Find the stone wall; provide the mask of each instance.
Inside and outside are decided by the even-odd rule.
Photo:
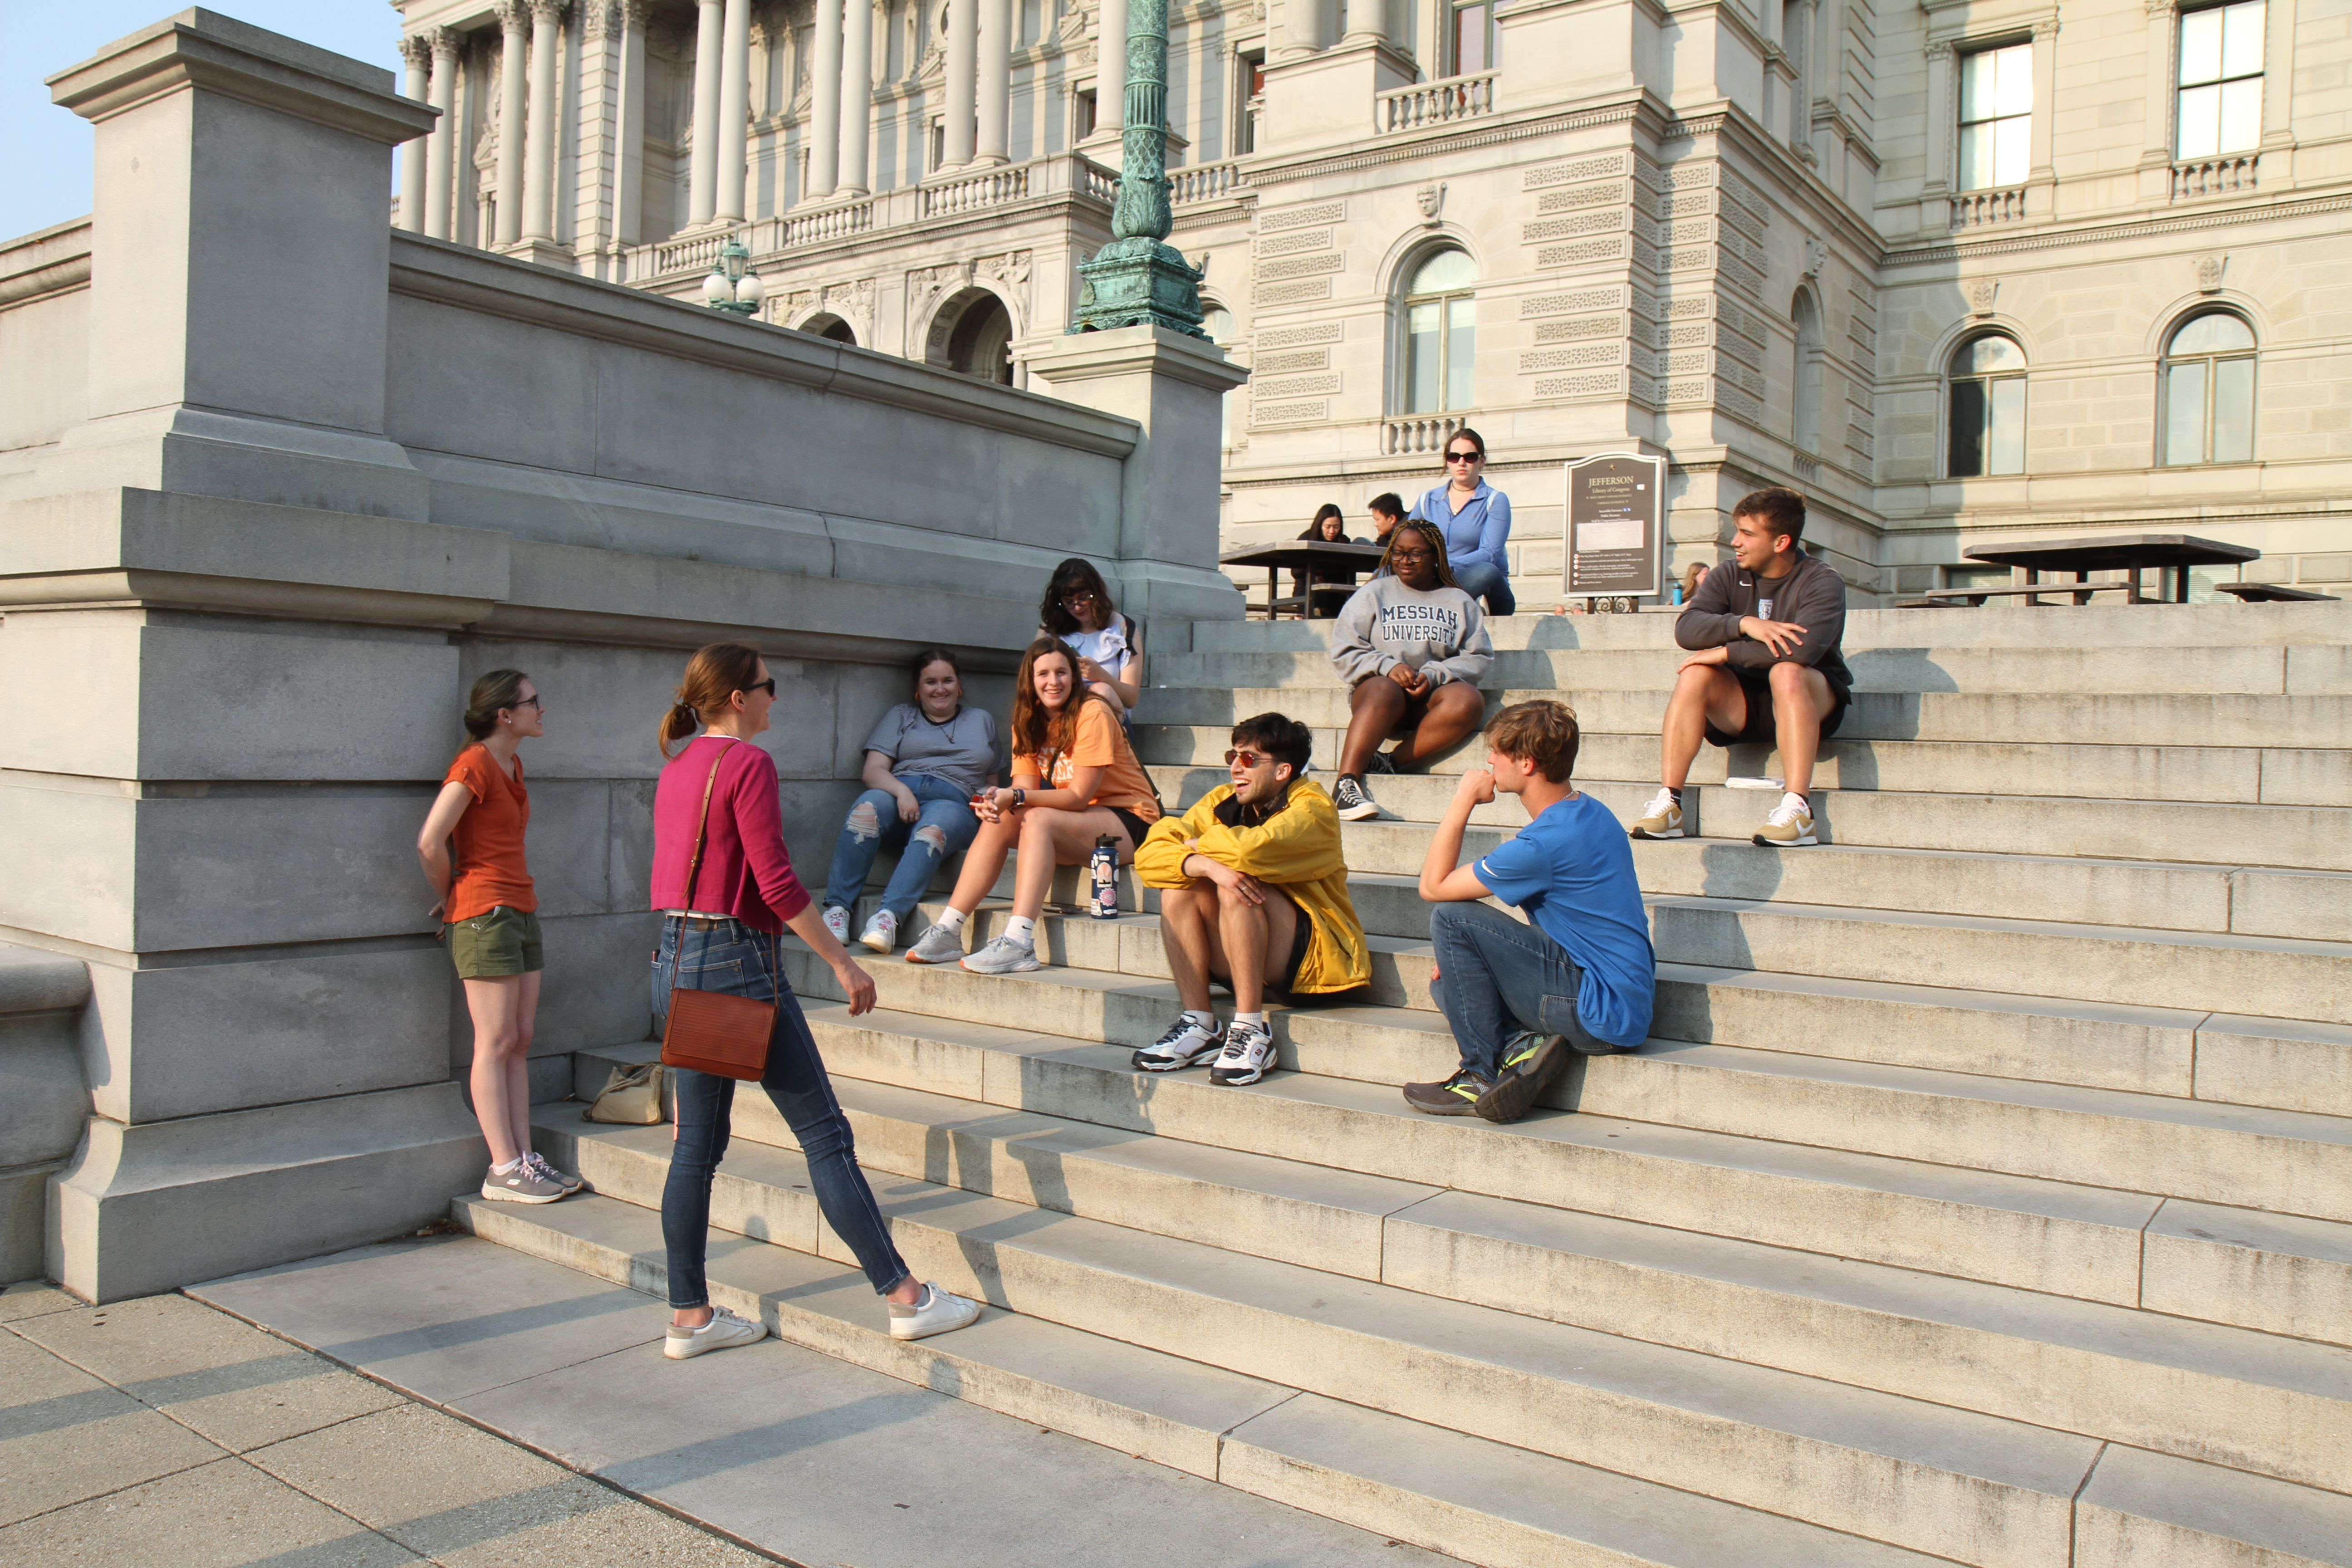
[[[0,936],[86,963],[90,1000],[76,1022],[87,1102],[79,1148],[51,1181],[46,1269],[82,1294],[110,1300],[379,1237],[433,1216],[478,1179],[483,1152],[457,1083],[471,1036],[414,859],[415,830],[455,749],[466,689],[488,668],[523,668],[549,701],[549,736],[524,750],[548,965],[533,1079],[559,1093],[572,1049],[645,1037],[653,731],[689,650],[730,637],[767,652],[782,700],[770,734],[803,879],[820,883],[868,727],[908,690],[907,656],[934,641],[967,654],[976,695],[998,707],[1052,563],[1074,552],[1098,560],[1166,647],[1193,617],[1238,615],[1240,599],[1214,568],[1216,395],[1236,377],[1214,350],[1144,331],[1088,339],[1062,402],[384,227],[387,153],[430,113],[394,96],[383,72],[195,11],[128,37],[54,82],[58,100],[99,121],[92,221],[1,248],[0,519]],[[17,1203],[6,1243],[13,1270],[25,1246]]]

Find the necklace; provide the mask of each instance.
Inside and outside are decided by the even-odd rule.
[[[945,721],[932,720],[918,702],[918,714],[922,717],[925,722],[944,733],[955,721],[960,717],[963,705],[960,702]]]

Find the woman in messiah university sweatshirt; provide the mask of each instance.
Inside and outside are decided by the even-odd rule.
[[[1429,763],[1469,735],[1483,716],[1483,700],[1475,687],[1492,661],[1492,647],[1478,604],[1454,582],[1446,564],[1443,535],[1434,524],[1411,518],[1394,530],[1381,572],[1349,599],[1334,623],[1330,658],[1350,689],[1350,720],[1341,751],[1333,801],[1343,819],[1362,820],[1380,815],[1363,779],[1368,767],[1386,773]],[[1409,731],[1385,757],[1377,752],[1381,740],[1401,730]]]

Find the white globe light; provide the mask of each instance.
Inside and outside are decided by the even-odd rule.
[[[764,289],[761,279],[755,274],[748,274],[735,285],[735,300],[740,304],[756,308],[763,301]]]
[[[732,296],[731,285],[722,273],[715,270],[706,277],[702,291],[707,301],[713,304],[727,302]]]

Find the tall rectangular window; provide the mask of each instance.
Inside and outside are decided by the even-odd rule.
[[[1449,0],[1452,24],[1453,75],[1468,75],[1494,68],[1496,62],[1496,0]]]
[[[2261,141],[2265,0],[2241,0],[2236,3],[2187,12],[2180,16],[2176,133],[2177,155],[2184,160],[2254,150]]]
[[[1958,187],[1965,190],[1994,188],[2023,184],[2030,171],[2032,100],[2032,47],[2029,43],[1969,53],[1961,60]]]
[[[1237,156],[1255,153],[1258,116],[1262,109],[1265,86],[1265,55],[1263,49],[1236,55],[1238,100],[1233,143]]]

